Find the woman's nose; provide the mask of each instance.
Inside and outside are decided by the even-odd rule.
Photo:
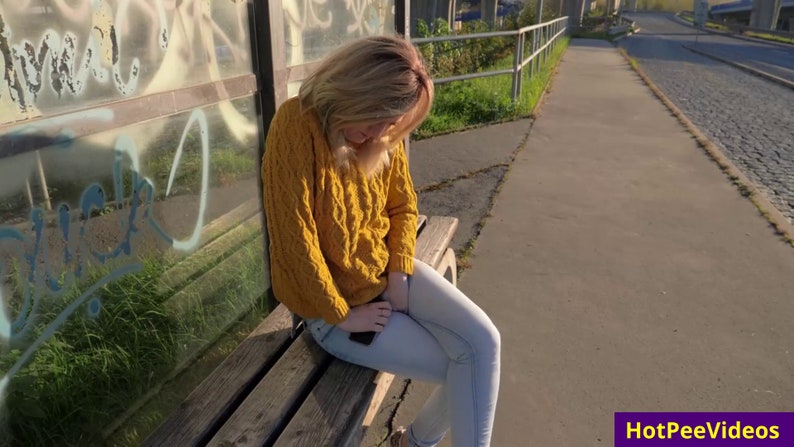
[[[371,138],[376,139],[382,136],[387,126],[386,124],[376,124],[368,127],[366,131],[368,137]]]

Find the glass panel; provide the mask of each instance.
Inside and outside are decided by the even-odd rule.
[[[92,0],[43,2],[0,0],[0,72],[6,73],[0,84],[0,124],[54,114],[120,99],[166,91],[250,73],[252,69],[246,1],[167,1]]]
[[[266,311],[263,302],[268,284],[258,178],[259,153],[254,100],[250,97],[87,137],[0,159],[0,415],[0,445],[137,445],[237,343],[260,321]]]
[[[317,0],[282,0],[284,12],[284,28],[286,44],[286,58],[288,67],[319,60],[341,44],[355,38],[367,35],[380,35],[394,33],[394,0],[349,0],[339,1]]]

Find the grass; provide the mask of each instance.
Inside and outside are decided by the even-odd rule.
[[[106,285],[95,296],[101,304],[97,315],[85,309],[72,315],[53,337],[40,346],[26,366],[10,381],[4,403],[3,426],[7,431],[4,445],[104,445],[103,431],[121,415],[129,412],[131,404],[159,390],[176,374],[175,370],[187,366],[217,340],[235,320],[230,322],[231,316],[243,313],[256,314],[259,320],[266,312],[263,281],[264,261],[261,251],[250,245],[241,249],[248,258],[241,268],[225,271],[222,263],[210,273],[222,281],[234,278],[233,282],[216,295],[205,299],[206,304],[182,313],[169,312],[164,304],[170,293],[156,294],[157,284],[166,267],[158,259],[144,260],[142,272],[123,277]],[[30,339],[37,337],[52,320],[89,286],[108,274],[111,268],[102,266],[92,270],[83,283],[75,285],[60,297],[43,302],[37,312],[38,320]],[[154,409],[136,417],[137,423],[145,425],[148,430],[124,430],[123,445],[138,445],[140,441],[128,433],[146,432],[154,428],[166,412],[161,409]],[[0,371],[7,371],[21,356],[20,350],[12,350],[0,356]]]
[[[529,74],[529,64],[523,70],[523,85],[521,95],[515,103],[511,100],[512,76],[504,75],[454,82],[437,86],[434,105],[427,119],[414,134],[414,139],[418,140],[479,125],[505,121],[529,116],[535,105],[542,94],[556,64],[569,43],[569,38],[564,37],[554,50],[544,67],[530,79]],[[490,69],[496,70],[510,68],[513,63],[513,56],[507,56]]]
[[[237,181],[257,175],[257,155],[249,148],[237,149],[212,146],[210,153],[210,186],[227,186]],[[199,150],[195,148],[184,152],[178,168],[174,183],[176,185],[194,185],[198,187],[200,183],[202,164],[202,156]],[[145,159],[144,175],[150,176],[160,184],[166,185],[174,158],[173,152],[161,152],[150,156]],[[165,194],[165,187],[157,189],[158,199]],[[177,192],[187,193],[192,191],[183,189]]]
[[[772,41],[785,43],[790,44],[794,44],[794,37],[788,37],[769,34],[747,31],[742,34],[748,37],[750,37],[762,39]]]

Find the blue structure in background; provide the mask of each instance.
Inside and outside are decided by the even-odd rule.
[[[753,0],[739,0],[714,6],[712,6],[709,11],[712,18],[716,20],[726,20],[739,23],[749,24],[753,7]],[[782,0],[780,12],[777,25],[778,29],[791,31],[794,26],[794,0]]]
[[[712,6],[709,11],[713,15],[720,15],[736,13],[751,13],[753,0],[739,0],[733,2]],[[781,8],[794,7],[794,0],[783,0],[781,3]]]
[[[481,14],[480,1],[475,0],[467,2],[471,8],[467,11],[456,11],[454,20],[463,22],[477,20],[481,20]],[[506,0],[497,2],[497,8],[496,17],[504,17],[514,13],[518,14],[521,10],[522,6],[522,2],[514,0]]]

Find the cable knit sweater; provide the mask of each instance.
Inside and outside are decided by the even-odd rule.
[[[305,318],[321,318],[334,325],[345,319],[351,307],[368,302],[385,290],[388,272],[397,271],[412,274],[417,225],[417,202],[402,143],[392,151],[390,165],[369,179],[353,162],[348,170],[339,169],[315,112],[302,113],[298,100],[294,98],[282,104],[271,123],[267,137],[262,172],[266,218],[269,235],[272,285],[275,296],[293,312]]]

